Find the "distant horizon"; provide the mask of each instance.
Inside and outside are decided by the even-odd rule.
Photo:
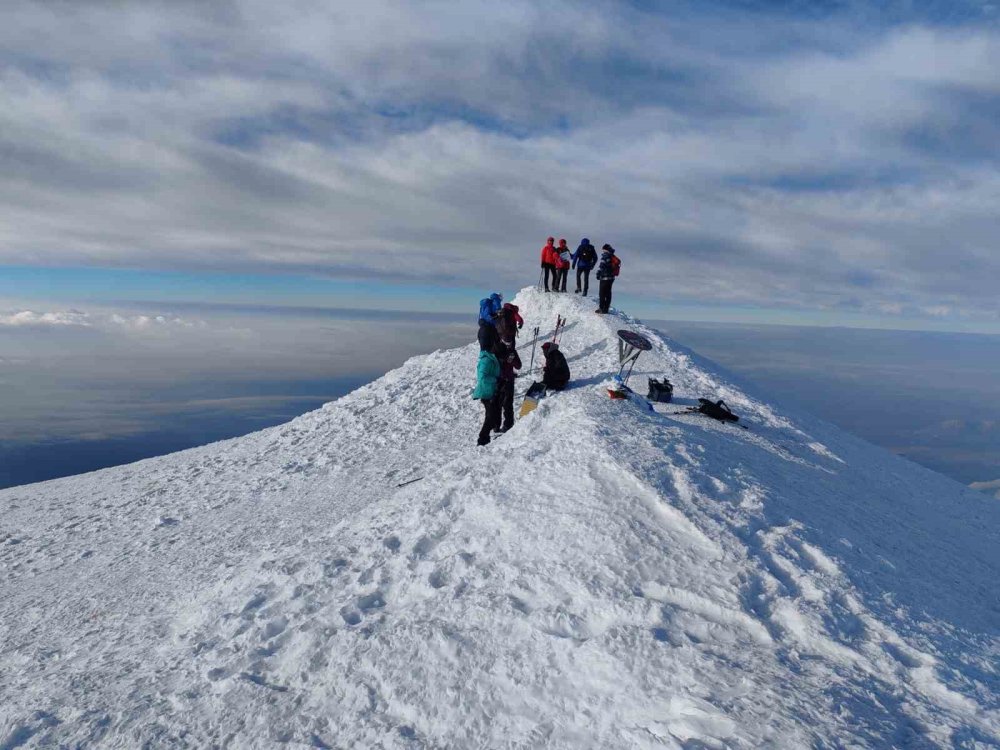
[[[442,285],[419,286],[300,276],[292,274],[233,274],[222,272],[201,273],[94,267],[64,268],[0,266],[0,314],[15,312],[15,308],[83,306],[162,309],[181,308],[241,312],[303,312],[368,313],[386,315],[420,313],[442,319],[458,319],[475,301],[493,291],[504,291],[493,286],[461,287]],[[964,321],[953,319],[863,315],[843,310],[818,310],[697,304],[687,305],[630,294],[627,282],[616,295],[620,307],[638,318],[741,325],[762,325],[961,333],[1000,336],[1000,323]],[[512,295],[535,284],[524,284],[508,292]],[[345,299],[349,304],[323,304],[327,300]],[[431,304],[442,305],[447,309],[429,309]],[[149,296],[159,290],[161,297]],[[309,303],[295,301],[304,297]]]
[[[474,310],[461,313],[254,305],[231,302],[199,303],[184,309],[174,301],[159,312],[137,302],[131,312],[77,312],[61,318],[22,320],[19,325],[0,328],[0,383],[22,394],[21,406],[0,404],[0,418],[9,428],[0,442],[0,486],[11,486],[102,468],[237,436],[287,421],[375,379],[410,356],[474,341]],[[924,432],[969,404],[986,401],[994,390],[991,367],[1000,367],[1000,339],[992,334],[678,320],[644,317],[642,321],[763,388],[767,397],[791,401],[852,433],[966,483],[988,484],[1000,478],[1000,462],[972,457],[970,439],[959,433],[943,437]],[[51,377],[52,362],[83,361],[85,357],[106,363],[84,379]],[[990,445],[1000,457],[1000,431],[986,431],[971,422],[966,429],[987,453]],[[11,357],[5,341],[22,345],[30,357]],[[153,361],[164,377],[143,375]],[[401,348],[398,334],[404,329],[411,338]],[[933,393],[946,382],[953,393]],[[983,420],[993,414],[989,405],[981,410]],[[967,377],[976,367],[987,374]],[[884,429],[883,423],[899,424],[898,429]],[[218,366],[205,366],[222,356]]]

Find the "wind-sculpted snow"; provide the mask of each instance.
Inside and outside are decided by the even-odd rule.
[[[474,446],[482,409],[471,397],[477,346],[420,356],[364,388],[286,425],[249,436],[119,468],[0,492],[0,747],[138,747],[523,748],[994,747],[999,743],[1000,503],[811,419],[765,402],[709,362],[623,315],[597,316],[580,299],[526,290],[519,297],[526,326],[551,327],[558,311],[569,318],[563,343],[575,380],[485,449]],[[603,388],[616,367],[616,327],[639,329],[655,343],[640,359],[632,384],[665,375],[677,385],[677,404],[611,401]],[[726,399],[749,429],[675,413],[700,395]]]

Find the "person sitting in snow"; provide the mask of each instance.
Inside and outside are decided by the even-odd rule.
[[[477,366],[477,384],[471,396],[481,401],[485,409],[484,421],[479,434],[477,445],[487,445],[490,441],[490,434],[493,428],[498,422],[496,410],[497,401],[495,399],[500,371],[500,365],[495,354],[491,351],[482,350],[479,354]]]
[[[522,363],[516,350],[513,338],[506,337],[498,340],[494,352],[500,364],[500,374],[498,378],[497,391],[495,397],[494,414],[497,421],[495,429],[505,433],[512,427],[514,422],[513,403],[515,387],[516,370],[520,370]]]
[[[571,255],[565,239],[560,239],[558,248],[556,249],[555,258],[556,273],[553,291],[566,292],[567,279],[569,270],[571,266]]]
[[[545,361],[542,381],[546,388],[557,390],[564,390],[569,381],[570,373],[567,361],[559,349],[559,345],[552,342],[547,342],[541,346]]]

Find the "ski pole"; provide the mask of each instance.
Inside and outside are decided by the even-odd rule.
[[[551,343],[556,343],[556,339],[559,333],[561,326],[563,322],[563,319],[561,315],[557,315],[557,322],[553,332]]]
[[[533,333],[533,337],[531,355],[528,373],[530,374],[533,370],[533,361],[535,350],[536,345],[539,332],[539,326],[535,326]]]
[[[542,280],[544,269],[540,269],[538,280],[536,284],[536,290],[541,290]]]

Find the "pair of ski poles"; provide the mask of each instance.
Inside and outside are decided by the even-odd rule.
[[[561,316],[557,316],[557,323],[553,333],[552,343],[558,344],[558,340],[565,326],[566,319]],[[533,334],[532,349],[528,373],[530,374],[533,370],[533,361],[540,328],[538,325],[533,330]]]

